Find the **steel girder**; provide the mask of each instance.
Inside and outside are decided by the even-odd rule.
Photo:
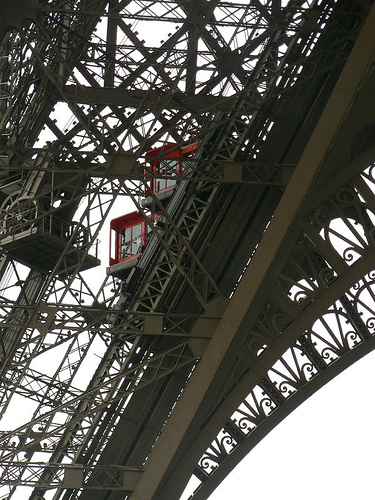
[[[205,347],[212,336],[226,300],[211,300],[219,294],[230,295],[259,242],[283,192],[263,185],[284,186],[290,179],[261,166],[296,165],[364,19],[369,2],[289,2],[286,7],[275,1],[238,4],[223,2],[68,2],[26,3],[30,20],[3,39],[3,73],[10,75],[3,90],[3,194],[13,196],[5,204],[4,238],[55,216],[69,221],[80,201],[86,202],[83,214],[52,269],[47,272],[33,271],[25,277],[12,262],[3,266],[5,299],[2,305],[5,337],[13,342],[5,348],[3,412],[14,394],[33,393],[38,405],[30,422],[2,435],[4,458],[15,465],[45,447],[48,460],[40,476],[33,476],[37,488],[31,498],[41,498],[46,487],[54,485],[57,464],[63,461],[93,467],[100,461],[113,459],[142,465]],[[178,143],[191,139],[201,139],[202,146],[192,173],[194,183],[187,175],[165,215],[163,229],[154,230],[155,238],[143,258],[142,278],[125,289],[107,279],[97,291],[77,271],[89,252],[88,242],[76,250],[80,226],[89,231],[89,241],[94,239],[116,196],[127,195],[135,201],[142,190],[137,183],[123,184],[124,177],[141,178],[136,160],[152,145],[170,141]],[[74,382],[97,338],[102,340],[102,358],[86,387],[77,391]],[[237,209],[247,214],[246,224],[236,224],[240,252],[228,243],[220,259],[215,232],[222,238]],[[37,389],[33,362],[65,345],[65,353],[53,375],[44,374]],[[147,29],[137,33],[136,23],[152,23],[155,18],[178,26],[158,47],[148,36]],[[116,430],[136,417],[139,422],[128,427],[129,437],[123,449],[116,448]],[[84,477],[64,494],[64,498],[76,498],[91,479]],[[237,185],[221,188],[214,180],[221,171],[224,181],[234,175]],[[34,143],[42,126],[46,126],[51,144]],[[71,122],[65,126],[53,106],[70,111]],[[94,26],[102,16],[107,28],[93,35]],[[9,374],[24,370],[24,376],[9,385]],[[239,187],[241,181],[255,181],[262,189]],[[16,228],[5,224],[21,213],[23,218]],[[26,467],[18,466],[19,485]],[[209,248],[216,248],[217,258],[212,258]],[[51,409],[51,389],[57,396]],[[102,484],[104,496],[112,489]]]
[[[374,347],[373,317],[375,306],[372,293],[374,260],[372,236],[374,216],[372,209],[375,200],[372,175],[374,147],[366,146],[362,155],[352,160],[355,143],[367,127],[362,114],[366,107],[375,108],[373,95],[375,43],[373,32],[375,13],[373,9],[321,118],[264,236],[220,322],[209,345],[147,463],[145,472],[131,498],[139,500],[149,498],[178,498],[187,482],[187,477],[193,470],[201,485],[191,498],[205,499],[240,459],[285,416],[316,390]],[[342,176],[343,183],[338,187],[337,178]],[[373,128],[373,115],[367,119]],[[202,455],[203,442],[208,446]],[[339,237],[343,247],[334,239]]]

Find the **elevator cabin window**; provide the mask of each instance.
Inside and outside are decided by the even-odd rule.
[[[161,176],[154,180],[155,185],[154,190],[155,194],[157,194],[176,187],[176,180],[166,178],[169,176],[178,175],[182,175],[182,167],[180,162],[174,159],[166,159],[157,164],[158,169],[157,173]]]
[[[148,196],[151,190],[156,195],[167,193],[171,193],[177,187],[177,183],[176,179],[168,179],[168,177],[181,176],[186,168],[184,164],[184,159],[192,158],[200,143],[196,142],[187,145],[177,149],[175,144],[167,144],[161,147],[152,150],[146,153],[146,160],[149,164],[149,167],[147,167],[152,174],[158,176],[150,178],[149,186],[149,190],[146,190],[145,195]]]
[[[112,220],[110,226],[111,230],[110,237],[110,266],[117,264],[124,261],[129,261],[139,256],[146,245],[147,239],[147,225],[139,212],[133,212]]]
[[[120,251],[120,258],[124,259],[141,253],[142,245],[142,224],[138,224],[122,230],[121,232]]]

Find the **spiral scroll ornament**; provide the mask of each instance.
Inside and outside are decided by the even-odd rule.
[[[5,201],[1,210],[2,212],[1,231],[4,235],[12,234],[31,229],[37,225],[37,218],[41,215],[41,210],[36,200],[25,196],[13,195]]]

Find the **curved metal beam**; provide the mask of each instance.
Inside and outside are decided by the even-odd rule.
[[[345,370],[375,349],[375,336],[362,343],[329,366],[321,373],[310,381],[301,389],[291,397],[285,401],[285,403],[274,412],[262,423],[257,426],[256,432],[252,432],[248,438],[241,442],[240,446],[231,451],[213,474],[196,490],[191,498],[195,500],[206,500],[220,484],[249,452],[282,421],[311,396]]]

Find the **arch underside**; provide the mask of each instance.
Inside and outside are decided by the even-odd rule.
[[[373,248],[369,248],[363,261],[344,276],[340,283],[335,283],[335,292],[337,299],[332,303],[332,294],[322,292],[319,303],[314,312],[320,311],[312,326],[304,329],[303,325],[312,321],[309,313],[304,321],[302,313],[298,321],[297,332],[305,331],[269,369],[264,370],[259,381],[232,414],[200,459],[193,473],[201,483],[190,497],[196,499],[206,499],[220,483],[233,469],[262,439],[297,407],[336,376],[375,348],[374,325],[375,304],[374,299],[375,278]],[[235,392],[247,389],[251,384],[248,379],[252,379],[249,369],[242,374]],[[220,411],[231,405],[231,395],[229,391]],[[283,331],[282,335],[296,334],[296,330],[291,325]],[[280,308],[272,319],[276,321],[282,320]],[[306,300],[316,301],[316,293],[314,298],[305,296]],[[277,348],[277,340],[269,349]]]

